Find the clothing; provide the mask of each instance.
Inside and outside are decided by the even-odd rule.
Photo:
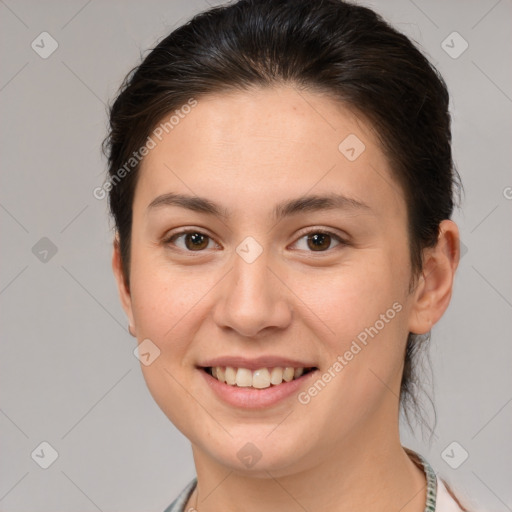
[[[450,494],[445,484],[436,474],[428,462],[420,455],[409,449],[405,449],[413,461],[422,468],[425,472],[427,480],[427,497],[424,512],[463,512],[463,510],[456,501]],[[185,510],[185,506],[197,483],[197,479],[195,477],[182,491],[175,500],[164,512],[197,512],[193,509]]]
[[[441,479],[438,479],[438,487],[436,507],[436,512],[461,512],[462,510],[455,500],[449,493],[444,483]]]
[[[175,500],[164,512],[187,512],[185,509],[186,504],[190,496],[194,490],[197,483],[197,479],[195,477],[181,492]]]

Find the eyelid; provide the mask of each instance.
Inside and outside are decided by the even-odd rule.
[[[174,232],[170,234],[166,234],[162,239],[162,243],[167,246],[170,245],[175,245],[171,242],[175,239],[181,236],[189,234],[200,234],[205,236],[212,241],[218,246],[221,245],[217,243],[214,237],[209,234],[204,228],[193,228],[186,228],[182,230]],[[192,253],[196,253],[200,254],[206,252],[205,250],[201,251],[195,251],[183,250],[179,248],[175,248],[181,252]]]
[[[349,245],[347,238],[337,233],[331,229],[320,227],[311,226],[300,231],[292,245],[296,244],[303,238],[308,235],[317,234],[324,234],[330,236],[339,242],[339,244],[332,248],[330,248],[324,251],[305,251],[314,254],[326,254],[330,253],[338,247]],[[180,231],[175,232],[169,235],[164,236],[162,243],[165,245],[174,245],[170,242],[177,237],[191,233],[205,235],[218,246],[220,245],[213,236],[209,235],[204,228],[195,228],[186,228]],[[196,253],[199,255],[206,252],[206,250],[196,251],[185,250],[176,248],[178,251],[191,254]]]
[[[337,247],[349,245],[348,238],[341,235],[331,229],[320,227],[314,227],[303,228],[306,230],[300,232],[297,236],[297,238],[293,245],[297,244],[301,239],[308,235],[318,234],[322,234],[327,235],[334,239],[338,241],[338,245],[334,247],[328,249],[324,251],[305,251],[314,254],[328,254],[333,252]]]

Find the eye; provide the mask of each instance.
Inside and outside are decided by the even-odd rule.
[[[186,230],[174,234],[164,240],[164,244],[169,245],[173,245],[179,249],[188,252],[201,252],[205,250],[217,246],[213,239],[203,232],[196,230]],[[334,233],[327,231],[318,229],[304,234],[294,245],[299,245],[298,249],[313,252],[326,252],[332,248],[333,241],[336,245],[334,247],[348,244]],[[302,247],[299,246],[302,241]]]
[[[300,250],[304,250],[312,252],[327,252],[331,248],[331,244],[334,240],[337,244],[336,246],[347,244],[337,235],[329,231],[315,230],[307,233],[295,243],[298,244],[305,239],[305,243],[302,248],[299,247]]]
[[[213,241],[208,235],[196,230],[189,230],[176,233],[164,240],[165,245],[172,244],[185,251],[194,252],[200,252],[203,250],[208,248],[210,241],[215,245]],[[174,242],[180,239],[183,239],[183,245]]]

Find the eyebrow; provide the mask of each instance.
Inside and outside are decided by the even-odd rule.
[[[283,201],[275,206],[272,213],[275,220],[301,213],[337,209],[352,211],[363,210],[371,213],[372,209],[366,204],[360,201],[341,194],[333,194],[324,195],[313,195],[303,196],[293,199]],[[225,219],[230,218],[230,213],[228,209],[222,207],[209,199],[197,196],[173,193],[168,193],[157,197],[147,207],[148,212],[164,207],[171,207],[175,206],[187,209],[196,212],[203,213]]]

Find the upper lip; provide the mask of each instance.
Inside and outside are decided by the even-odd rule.
[[[230,356],[220,356],[201,362],[198,366],[203,368],[210,367],[223,367],[246,368],[254,371],[261,368],[285,367],[302,368],[312,368],[317,367],[313,363],[275,356],[262,356],[255,358],[247,359],[249,358]]]

